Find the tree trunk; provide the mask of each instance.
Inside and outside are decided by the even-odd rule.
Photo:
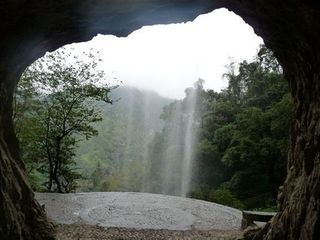
[[[54,167],[53,178],[56,184],[58,193],[63,193],[63,192],[60,181],[59,177],[60,163],[61,140],[58,136],[58,138],[55,143],[55,156]]]
[[[12,102],[15,83],[18,76],[9,75],[5,72],[1,72],[0,91],[0,217],[0,233],[1,239],[25,239],[29,240],[54,239],[54,228],[52,224],[47,222],[45,212],[35,199],[32,191],[26,180],[24,165],[20,159],[17,140],[14,133],[12,119]]]

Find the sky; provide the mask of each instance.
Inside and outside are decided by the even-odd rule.
[[[89,42],[72,44],[73,48],[80,51],[91,47],[100,52],[102,60],[101,66],[110,80],[115,78],[122,82],[123,86],[132,86],[155,91],[165,97],[180,99],[184,97],[184,90],[189,87],[201,77],[205,81],[204,88],[219,91],[226,86],[227,81],[221,77],[227,71],[226,66],[232,61],[252,60],[257,52],[259,45],[263,43],[262,39],[255,34],[252,28],[239,17],[226,9],[219,9],[207,14],[198,16],[194,21],[176,24],[147,26],[133,32],[128,37],[120,38],[110,35],[98,35]]]

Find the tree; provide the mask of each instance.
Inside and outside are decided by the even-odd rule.
[[[103,71],[97,69],[97,59],[91,52],[80,57],[73,56],[64,49],[48,54],[31,65],[24,73],[21,78],[21,82],[16,93],[16,101],[20,102],[15,109],[16,115],[22,115],[23,117],[16,120],[16,128],[21,130],[17,134],[21,144],[23,160],[30,165],[37,161],[37,170],[45,174],[48,178],[46,185],[47,191],[69,192],[75,190],[76,185],[75,180],[81,177],[74,167],[75,148],[78,142],[84,139],[88,139],[98,133],[91,124],[102,119],[97,103],[101,104],[106,103],[112,103],[109,97],[109,93],[115,86],[111,87],[105,83],[105,76]],[[31,103],[29,107],[23,111],[19,106],[25,106],[27,101],[24,95],[28,95],[31,99]],[[31,129],[21,127],[28,122],[33,122]],[[33,156],[29,155],[33,152]]]
[[[278,188],[285,176],[286,154],[288,149],[289,129],[292,107],[292,101],[288,92],[288,86],[283,77],[282,70],[271,52],[262,45],[256,59],[250,62],[244,61],[238,64],[232,63],[224,76],[228,81],[227,88],[218,93],[208,91],[202,94],[203,101],[201,113],[203,117],[195,159],[197,160],[198,172],[194,192],[196,196],[203,196],[206,200],[210,200],[210,192],[220,188],[230,192],[244,203],[246,208],[259,208],[267,207],[271,203],[275,206]],[[208,193],[198,193],[201,189]],[[247,182],[251,183],[249,188]]]

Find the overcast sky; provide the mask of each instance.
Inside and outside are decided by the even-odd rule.
[[[199,78],[205,79],[205,88],[213,89],[217,91],[226,86],[226,81],[222,79],[222,75],[226,71],[225,67],[232,59],[238,61],[246,59],[252,60],[257,51],[259,44],[263,43],[262,39],[255,34],[252,28],[243,21],[240,17],[225,9],[220,9],[213,12],[197,17],[193,22],[165,25],[146,26],[134,32],[125,38],[119,38],[109,35],[99,35],[89,42],[78,44],[74,44],[71,46],[80,49],[92,47],[100,51],[103,62],[103,67],[110,79],[115,77],[125,85],[135,86],[141,88],[153,90],[166,97],[175,98],[182,98],[184,95],[184,89],[191,86]]]

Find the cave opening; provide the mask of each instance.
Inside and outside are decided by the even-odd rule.
[[[266,63],[270,60],[277,64],[275,57],[258,61],[257,51],[263,40],[254,34],[253,29],[238,16],[226,9],[221,9],[198,17],[192,22],[144,27],[132,33],[126,38],[99,35],[89,42],[68,45],[46,55],[31,66],[22,76],[23,82],[33,77],[33,86],[43,90],[34,92],[39,104],[44,100],[45,106],[39,115],[39,105],[34,110],[32,105],[26,119],[15,121],[23,160],[26,164],[29,181],[35,192],[58,192],[62,193],[83,192],[143,192],[196,198],[247,210],[261,208],[276,210],[276,197],[277,189],[282,182],[285,174],[286,146],[274,150],[273,157],[277,154],[281,155],[281,159],[272,159],[271,164],[260,164],[266,160],[261,152],[241,163],[235,158],[229,162],[234,166],[228,166],[222,159],[232,151],[231,147],[214,153],[210,153],[210,148],[222,148],[214,143],[223,139],[214,136],[232,124],[235,128],[239,128],[239,122],[235,120],[241,111],[244,115],[255,106],[262,112],[255,114],[259,119],[274,102],[272,98],[267,97],[269,103],[265,106],[258,101],[267,101],[260,96],[274,90],[273,96],[284,94],[279,89],[268,87],[253,76],[260,74],[260,78],[267,78],[269,74],[281,75],[281,71],[272,69],[265,71],[259,61]],[[74,90],[82,85],[76,83],[74,78],[78,77],[83,84],[91,81],[83,77],[87,68],[92,68],[88,73],[110,86],[113,103],[110,107],[100,104],[103,122],[93,123],[94,128],[98,129],[98,136],[85,135],[92,132],[81,132],[72,125],[73,117],[72,105],[80,107],[73,99],[81,96],[73,94]],[[57,220],[84,218],[85,206],[81,210],[73,209],[74,205],[84,202],[82,193],[66,200],[64,205],[56,204],[64,198],[54,194],[37,193],[38,200],[45,205],[50,218]],[[267,133],[260,135],[261,140],[242,132],[243,136],[262,145],[265,152],[272,152],[263,142],[269,137]],[[41,140],[30,137],[29,131],[44,135]],[[231,132],[232,138],[226,142],[238,141],[235,136],[236,132]],[[55,158],[57,146],[61,146],[59,159]],[[249,192],[245,183],[254,180]],[[66,205],[73,214],[63,214]],[[94,98],[87,101],[86,107],[94,107],[91,102]],[[160,118],[166,113],[164,108],[169,109],[170,115]],[[249,154],[253,147],[248,151],[243,150],[242,156]],[[250,161],[262,166],[249,170],[255,166]],[[268,88],[260,92],[253,88]],[[159,149],[148,146],[160,144]],[[163,152],[160,158],[154,151]],[[239,211],[236,217],[240,228]],[[257,125],[255,129],[270,127]],[[25,124],[30,128],[26,130],[21,129]],[[217,120],[229,114],[226,120]],[[27,122],[33,122],[33,128],[29,127]],[[97,209],[91,206],[89,214]],[[68,133],[69,135],[59,132],[59,128]],[[68,111],[69,117],[60,115]],[[247,77],[239,72],[247,71]],[[21,114],[14,112],[15,119]],[[97,198],[106,197],[97,193]],[[58,79],[55,75],[61,75],[63,79]],[[57,142],[53,141],[61,136],[61,140]],[[108,73],[99,75],[100,70]],[[119,88],[112,88],[120,82]],[[60,99],[55,99],[54,95],[59,95]],[[273,121],[277,121],[269,117],[264,118]],[[274,170],[280,166],[279,173]],[[232,83],[232,78],[239,79]],[[39,128],[47,129],[44,133]],[[17,86],[25,87],[26,83]],[[241,148],[234,143],[233,147]]]
[[[47,5],[39,1],[7,3],[0,8],[4,21],[1,22],[1,35],[5,36],[1,41],[1,84],[0,92],[1,186],[1,234],[6,239],[18,239],[22,236],[26,239],[49,239],[53,232],[53,228],[47,221],[43,211],[36,201],[25,179],[24,168],[19,155],[19,149],[11,121],[13,90],[23,70],[32,62],[44,54],[68,43],[88,40],[98,33],[113,34],[124,36],[133,30],[145,25],[158,23],[179,22],[194,18],[200,14],[222,7],[226,7],[235,12],[254,28],[257,33],[263,38],[265,43],[275,54],[282,66],[294,100],[294,112],[288,162],[288,175],[279,196],[280,212],[269,226],[259,233],[260,238],[289,239],[317,239],[319,232],[318,210],[319,200],[318,185],[320,168],[318,163],[319,153],[318,139],[319,113],[319,47],[316,43],[320,41],[319,30],[319,5],[313,1],[301,2],[291,1],[282,3],[254,1],[247,2],[229,1],[168,1],[164,0],[151,2],[137,1],[119,4],[107,1],[98,3],[94,1],[85,1],[79,5],[76,1],[69,1],[61,7],[60,3],[51,3]],[[17,13],[10,15],[8,11]]]

